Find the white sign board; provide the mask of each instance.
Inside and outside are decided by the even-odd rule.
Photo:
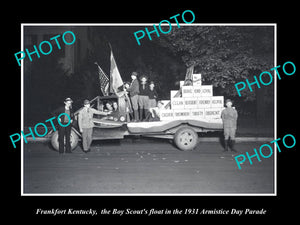
[[[201,88],[201,96],[213,96],[213,86],[211,85],[202,85]]]
[[[204,119],[204,109],[191,109],[191,118],[196,119]]]
[[[184,108],[187,109],[191,109],[198,108],[198,99],[196,98],[184,98]]]
[[[202,82],[201,81],[201,74],[193,74],[192,76],[193,82],[193,86],[201,86]]]
[[[165,108],[165,106],[169,104],[171,101],[169,100],[161,100],[162,104],[163,104],[163,108]],[[171,106],[170,104],[168,108],[169,108],[170,110]]]
[[[191,115],[191,114],[190,110],[186,109],[180,109],[182,110],[178,109],[173,110],[174,112],[174,119],[188,119]]]
[[[160,120],[164,121],[165,120],[173,120],[174,118],[174,114],[173,110],[161,110],[160,113]]]
[[[182,98],[172,98],[171,101],[171,109],[184,109],[184,99]]]
[[[180,81],[180,88],[184,85],[184,81]]]
[[[223,109],[221,108],[206,108],[205,111],[205,119],[217,119],[221,118],[221,113]]]
[[[195,86],[193,87],[194,97],[201,97],[201,94],[202,90],[201,86]]]
[[[176,90],[171,90],[170,93],[170,97],[171,99],[175,97],[174,96],[180,91]]]
[[[224,96],[212,96],[211,99],[211,107],[214,108],[220,108],[224,107]]]
[[[198,108],[210,108],[211,106],[211,97],[199,97],[198,100]]]
[[[182,97],[184,98],[188,97],[192,97],[194,96],[193,94],[194,90],[193,92],[193,86],[182,86]]]

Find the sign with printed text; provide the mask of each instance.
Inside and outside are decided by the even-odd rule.
[[[171,101],[171,108],[174,109],[184,109],[184,99],[182,98],[172,98]]]
[[[186,109],[177,109],[172,111],[174,111],[174,119],[188,119],[191,115],[191,114],[190,110]]]
[[[198,100],[198,108],[210,108],[211,106],[211,97],[201,97],[197,98]]]
[[[198,99],[193,97],[194,98],[184,98],[184,108],[187,109],[191,109],[198,108]]]
[[[194,97],[201,97],[201,90],[202,90],[201,86],[195,86],[193,87]]]
[[[217,119],[221,118],[221,113],[223,109],[224,108],[206,108],[205,111],[205,119]]]
[[[202,85],[201,78],[201,74],[194,74],[192,75],[193,81],[193,86],[201,86]]]
[[[197,119],[204,119],[204,109],[191,109],[191,117]]]
[[[173,120],[174,118],[174,114],[173,110],[161,110],[160,113],[160,119],[163,120]]]
[[[211,96],[209,97],[213,96],[213,86],[211,85],[202,85],[201,88],[201,96]]]
[[[193,97],[194,95],[193,91],[194,93],[193,86],[183,86],[182,89],[182,97],[184,98],[189,97]]]
[[[211,99],[211,107],[214,108],[220,108],[224,107],[224,96],[212,96]]]

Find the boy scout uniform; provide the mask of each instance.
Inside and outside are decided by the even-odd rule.
[[[81,131],[82,129],[82,138],[83,150],[86,152],[90,150],[90,148],[92,141],[92,136],[94,124],[93,120],[93,116],[94,114],[103,115],[107,115],[107,114],[90,107],[89,108],[83,107],[83,109],[79,112],[78,117],[78,124]],[[84,104],[89,104],[89,100],[85,100]]]
[[[221,114],[221,117],[223,121],[224,133],[225,139],[228,140],[229,138],[229,137],[233,140],[235,139],[235,135],[237,126],[237,119],[238,115],[236,109],[232,108],[227,108],[223,110]]]
[[[126,90],[129,92],[130,96],[130,98],[132,106],[134,113],[134,121],[138,121],[139,120],[138,107],[139,92],[139,83],[137,79],[137,73],[135,72],[133,72],[132,75],[136,76],[136,79],[132,80],[130,87]]]
[[[222,111],[221,116],[223,123],[224,132],[225,144],[225,151],[228,151],[228,146],[230,147],[232,151],[236,151],[234,148],[235,141],[235,137],[237,126],[237,122],[238,114],[235,108],[231,107],[228,107]],[[230,141],[229,139],[230,137]]]

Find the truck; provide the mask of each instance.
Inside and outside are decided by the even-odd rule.
[[[93,121],[94,123],[92,140],[111,140],[122,139],[127,136],[161,138],[172,140],[178,149],[184,151],[191,151],[197,146],[200,133],[217,131],[221,131],[223,127],[222,121],[220,117],[221,111],[224,104],[223,95],[221,101],[216,105],[220,108],[213,107],[214,97],[204,94],[208,91],[203,92],[203,96],[198,95],[200,86],[195,86],[195,92],[194,97],[187,91],[188,95],[179,97],[171,96],[171,100],[166,103],[170,105],[169,109],[161,111],[160,121],[130,122],[127,117],[125,105],[122,104],[124,96],[113,95],[107,96],[97,96],[91,100],[91,106],[99,110],[99,105],[109,101],[118,103],[118,112],[111,116],[106,116],[94,115]],[[81,134],[79,131],[77,120],[78,114],[81,109],[78,109],[74,114],[75,118],[73,122],[71,133],[71,149],[74,150],[77,146],[81,138]],[[52,147],[56,150],[58,150],[58,131],[52,131],[47,135],[50,135]],[[183,105],[176,106],[176,101],[183,101]],[[190,88],[183,88],[184,89],[192,89],[194,86],[186,86]],[[203,86],[203,90],[208,88]],[[182,86],[180,90],[182,91]],[[208,103],[210,104],[208,108]]]

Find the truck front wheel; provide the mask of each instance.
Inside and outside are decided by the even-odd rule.
[[[180,150],[185,151],[190,151],[194,149],[197,145],[198,141],[198,135],[191,127],[185,126],[187,127],[183,127],[177,130],[174,136],[174,140],[175,144]]]
[[[78,143],[78,139],[79,139],[77,134],[73,131],[73,129],[71,130],[70,139],[71,149],[72,151],[77,147]],[[59,149],[58,135],[58,131],[55,131],[52,136],[51,139],[51,145],[52,145],[54,149],[58,151]]]

